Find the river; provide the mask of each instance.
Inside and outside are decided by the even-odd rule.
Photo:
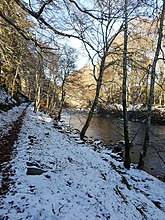
[[[144,169],[149,173],[154,176],[158,177],[160,179],[165,181],[165,126],[159,126],[155,125],[151,126],[150,141],[150,146],[147,152]],[[121,140],[124,140],[123,135],[123,121],[120,119],[114,119],[110,117],[104,117],[95,114],[88,129],[86,135],[90,139],[98,139],[108,146],[112,146]],[[130,141],[133,141],[133,147],[131,147],[131,159],[132,163],[137,164],[139,159],[139,156],[143,141],[144,137],[145,125],[144,123],[136,122],[129,122],[129,129]],[[62,116],[62,118],[65,122],[65,124],[77,129],[81,130],[87,117],[87,113],[70,111],[65,111]]]

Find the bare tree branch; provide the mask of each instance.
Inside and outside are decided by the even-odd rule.
[[[9,18],[1,11],[0,12],[0,17],[3,19],[13,27],[25,40],[34,42],[35,46],[36,46],[42,49],[56,50],[57,49],[46,46],[41,45],[37,40],[37,39],[32,38],[34,37],[28,36],[26,35],[24,30],[23,30],[14,22]],[[56,46],[58,47],[57,44]]]
[[[17,30],[18,32],[24,39],[29,40],[35,41],[36,45],[37,43],[34,39],[30,38],[26,35],[25,34],[22,29],[15,24],[11,19],[7,18],[5,14],[4,13],[3,14],[1,10],[0,13],[0,17],[2,18]]]
[[[87,10],[86,9],[82,9],[74,0],[69,0],[69,2],[73,3],[76,7],[77,9],[83,13],[87,14],[91,17],[98,20],[100,19],[103,20],[103,18],[100,18],[94,15]]]
[[[61,31],[60,31],[53,27],[53,25],[49,24],[41,15],[40,11],[41,9],[37,13],[31,10],[27,7],[19,0],[15,0],[15,1],[25,12],[29,14],[33,17],[37,19],[37,21],[41,22],[43,24],[50,30],[55,34],[61,36],[70,38],[72,37],[80,40],[87,44],[92,50],[96,51],[95,49],[90,42],[89,42],[84,39],[83,40],[83,36],[71,34],[65,33]],[[45,6],[41,8],[45,9],[44,8]]]
[[[43,12],[46,6],[46,5],[50,4],[53,0],[48,0],[44,2],[43,3],[41,7],[37,13],[38,18]]]

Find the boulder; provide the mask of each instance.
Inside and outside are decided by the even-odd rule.
[[[46,172],[46,171],[39,168],[32,167],[28,167],[27,169],[27,173],[25,174],[30,175],[41,175]]]

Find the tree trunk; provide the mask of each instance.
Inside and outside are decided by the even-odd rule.
[[[149,77],[149,73],[150,71],[148,66],[147,72],[145,73],[147,73],[146,80],[145,93],[145,107],[147,107],[148,91],[148,83]]]
[[[130,162],[131,164],[130,155],[130,148],[129,137],[128,126],[127,109],[127,44],[128,38],[127,34],[128,30],[128,22],[127,5],[127,0],[125,0],[125,4],[124,9],[125,19],[124,24],[125,22],[124,29],[124,42],[123,59],[123,76],[122,93],[122,97],[123,111],[124,127],[124,131],[125,149],[125,154],[124,167],[128,169],[130,168]]]
[[[156,65],[158,60],[159,54],[161,48],[161,44],[163,36],[163,25],[165,10],[165,0],[163,0],[163,6],[162,11],[160,17],[160,26],[158,30],[158,36],[157,47],[156,49],[154,58],[151,69],[151,78],[150,87],[150,91],[148,99],[147,108],[147,114],[146,127],[144,140],[141,152],[140,151],[140,155],[139,162],[137,168],[139,169],[143,169],[144,167],[144,163],[147,151],[149,144],[149,136],[151,121],[151,114],[154,98],[154,90],[156,71]]]
[[[94,111],[98,103],[99,96],[100,92],[100,87],[101,89],[102,80],[104,71],[105,61],[105,56],[106,58],[105,54],[101,62],[99,76],[96,82],[97,82],[96,91],[95,98],[91,107],[90,111],[89,111],[87,119],[85,124],[82,129],[80,133],[80,139],[83,139],[88,128],[90,124],[91,120],[93,116]]]
[[[161,106],[162,108],[163,104],[163,91],[160,91],[159,98],[159,106]]]
[[[49,81],[48,85],[46,97],[46,111],[49,112],[50,110],[50,95],[51,97],[50,92],[50,83]]]
[[[163,88],[164,80],[164,61],[158,61],[160,72],[160,74],[158,84],[161,85],[160,89],[159,102],[159,106],[163,107],[164,105],[164,92]]]
[[[16,70],[12,84],[11,93],[12,98],[14,94],[15,85],[18,74],[18,71],[19,67],[17,66]]]
[[[58,109],[57,121],[60,121],[61,117],[62,110],[65,97],[64,85],[65,83],[65,77],[62,83],[62,87],[61,90],[62,90],[61,92],[61,96],[60,105]]]
[[[39,109],[40,105],[41,92],[41,88],[40,81],[41,80],[38,73],[36,73],[36,92],[35,97],[34,112],[35,112]]]

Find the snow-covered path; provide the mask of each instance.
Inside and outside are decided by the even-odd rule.
[[[95,220],[100,219],[125,220],[123,219],[132,220],[134,219],[165,220],[165,184],[157,179],[140,170],[132,169],[128,171],[124,169],[122,163],[117,162],[111,158],[107,149],[100,152],[94,152],[89,144],[77,144],[74,138],[68,135],[61,133],[53,127],[52,120],[42,113],[34,114],[29,106],[25,117],[23,126],[16,144],[17,148],[17,154],[10,162],[15,173],[11,178],[11,184],[9,192],[5,195],[1,196],[0,205],[0,219],[9,219],[14,220],[21,219],[46,220],[44,219],[61,220]],[[27,175],[30,168],[41,169],[46,172],[40,175]]]
[[[11,109],[6,112],[0,112],[0,135],[3,136],[7,135],[10,129],[12,128],[13,124],[22,113],[26,107],[27,105],[27,103],[24,103],[19,106],[15,106],[15,107]]]

